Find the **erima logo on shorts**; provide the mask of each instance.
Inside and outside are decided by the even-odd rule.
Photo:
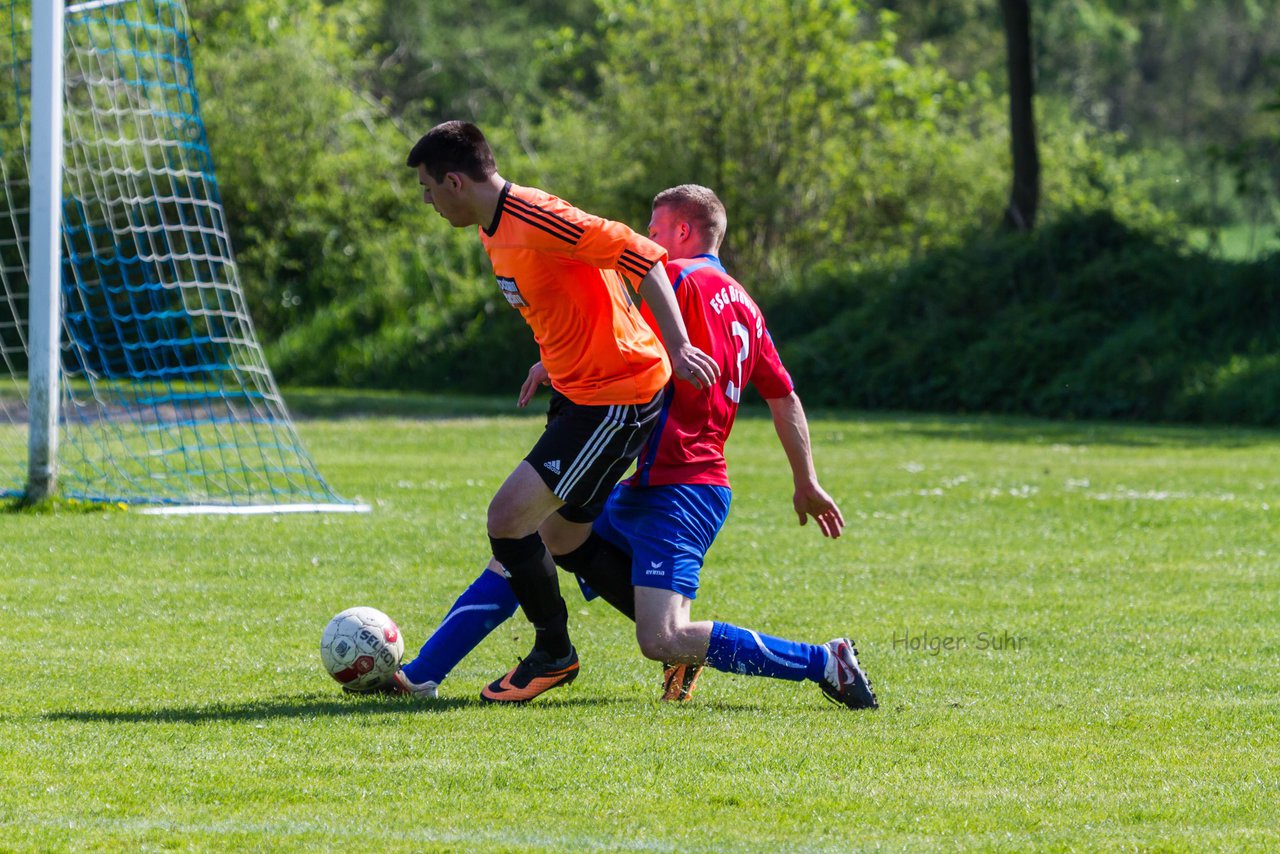
[[[543,467],[557,476],[561,474],[561,465],[560,460],[552,460],[544,463]]]
[[[528,304],[523,297],[514,278],[498,276],[497,281],[501,292],[512,307],[528,307]]]

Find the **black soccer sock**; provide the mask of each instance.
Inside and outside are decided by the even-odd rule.
[[[535,628],[535,649],[555,659],[562,658],[570,653],[571,647],[567,626],[567,607],[559,591],[555,565],[538,533],[522,538],[490,538],[493,556],[503,565],[512,589],[526,616]]]
[[[621,549],[593,531],[579,548],[567,554],[554,557],[555,562],[565,570],[579,577],[613,607],[631,620],[635,620],[635,590],[631,581],[631,558]]]

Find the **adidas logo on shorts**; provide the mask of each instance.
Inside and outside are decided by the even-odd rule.
[[[560,460],[551,460],[544,463],[543,467],[550,471],[554,474],[559,475],[561,474],[561,465]]]

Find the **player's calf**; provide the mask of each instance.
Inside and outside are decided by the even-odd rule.
[[[576,549],[564,554],[555,555],[554,560],[563,569],[577,577],[617,610],[632,620],[636,620],[635,591],[631,581],[631,559],[626,553],[597,534],[593,533]]]

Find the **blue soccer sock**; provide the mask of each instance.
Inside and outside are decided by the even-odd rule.
[[[414,683],[429,681],[438,683],[495,628],[514,614],[517,607],[517,601],[508,581],[497,573],[485,569],[457,600],[413,661],[403,666],[403,673]]]
[[[751,630],[718,621],[714,622],[706,658],[707,663],[718,671],[747,675],[758,675],[794,681],[810,680],[817,682],[822,680],[827,660],[827,652],[824,646],[791,641],[760,634]]]

